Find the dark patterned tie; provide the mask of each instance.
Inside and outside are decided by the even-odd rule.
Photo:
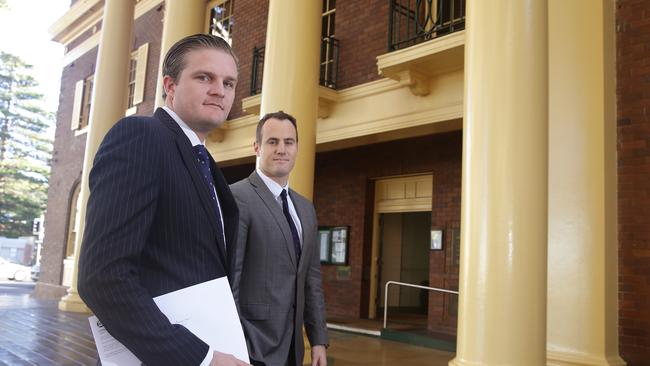
[[[219,234],[223,238],[225,246],[225,238],[224,234],[222,230],[222,220],[217,199],[216,194],[215,188],[210,169],[209,162],[208,152],[204,145],[199,144],[193,147],[196,153],[198,162],[199,163],[200,171],[204,178],[208,186],[217,219],[217,226]]]
[[[281,193],[283,213],[288,222],[291,232],[293,240],[296,257],[299,262],[301,253],[301,248],[299,236],[294,222],[291,216],[289,209],[287,196],[287,192],[284,188]]]

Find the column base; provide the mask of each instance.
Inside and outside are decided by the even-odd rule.
[[[303,365],[311,365],[312,361],[311,354],[311,346],[309,342],[308,338],[306,334],[306,330],[303,325],[302,332],[303,339],[304,345],[304,354]]]
[[[455,358],[451,360],[448,364],[448,366],[485,366],[488,364],[484,363],[472,362],[461,360],[456,357]]]
[[[625,366],[626,362],[619,356],[599,357],[590,355],[561,352],[549,352],[547,354],[547,366]]]
[[[58,304],[59,310],[67,312],[84,313],[91,313],[91,311],[82,300],[79,296],[77,292],[69,290],[68,294],[61,299]]]
[[[54,300],[60,299],[66,295],[68,288],[60,285],[40,281],[36,283],[34,290],[32,294],[34,297],[39,299]]]
[[[518,366],[521,364],[515,363],[509,364],[497,363],[491,364],[484,362],[470,362],[462,360],[457,359],[459,358],[453,358],[448,364],[448,366],[488,366],[492,365],[497,366],[507,366],[509,365],[514,366]],[[544,365],[543,361],[540,365]]]

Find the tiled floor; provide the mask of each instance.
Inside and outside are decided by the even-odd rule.
[[[10,281],[0,281],[0,366],[11,365],[95,365],[97,354],[87,320],[88,315],[60,312],[57,308],[57,302],[34,299],[30,296],[34,283],[17,283]],[[330,347],[328,351],[330,366],[392,365],[433,366],[446,366],[454,354],[371,337],[335,331],[330,331]]]

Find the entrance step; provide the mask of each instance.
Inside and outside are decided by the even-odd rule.
[[[456,338],[453,336],[441,333],[430,332],[423,329],[419,330],[402,330],[382,329],[380,338],[395,341],[425,347],[451,352],[456,352]]]
[[[358,326],[333,323],[327,322],[327,328],[329,329],[347,332],[350,333],[367,335],[368,336],[381,337],[381,331],[374,329],[370,329]]]
[[[426,318],[420,319],[414,316],[398,315],[393,317],[400,321],[399,322],[391,321],[388,329],[383,329],[383,324],[381,320],[377,319],[373,320],[353,318],[328,318],[327,325],[328,329],[349,333],[381,338],[383,339],[435,349],[450,352],[455,352],[456,348],[456,336],[444,333],[427,331],[425,326]]]

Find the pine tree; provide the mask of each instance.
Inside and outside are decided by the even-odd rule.
[[[30,75],[31,67],[16,56],[0,51],[0,236],[14,237],[32,234],[32,224],[34,219],[40,216],[45,208],[52,148],[52,141],[47,131],[53,125],[53,114],[40,107],[44,104],[43,95],[37,92],[38,82]]]

